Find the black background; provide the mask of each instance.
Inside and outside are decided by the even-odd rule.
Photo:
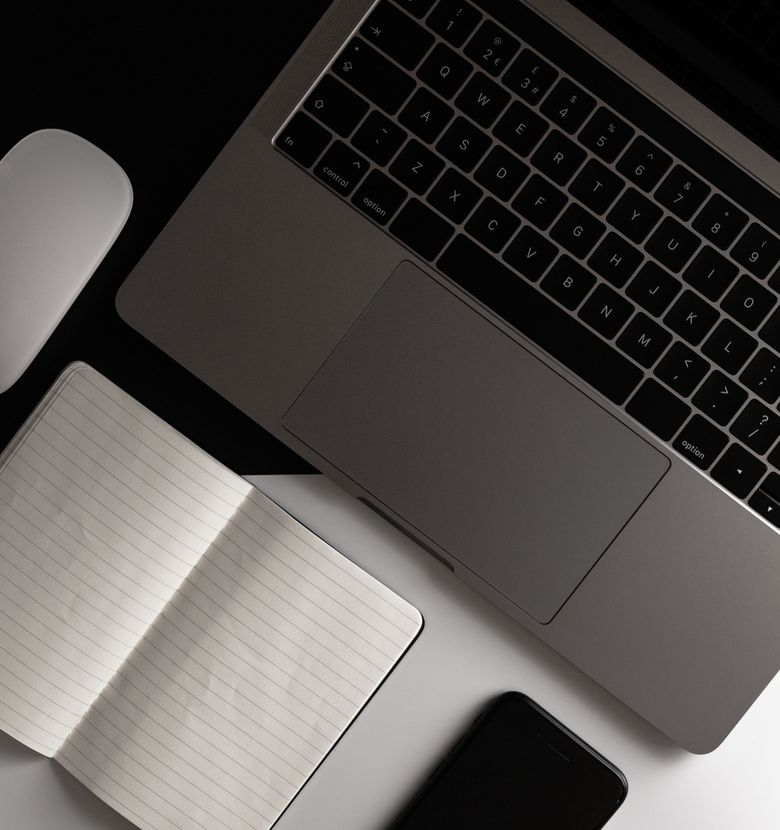
[[[26,10],[2,13],[3,45],[0,55],[3,88],[0,124],[0,156],[19,140],[37,129],[55,127],[75,132],[99,146],[124,168],[134,188],[134,205],[125,229],[65,318],[22,378],[0,398],[0,448],[6,444],[63,368],[73,360],[85,360],[224,463],[242,474],[309,471],[307,464],[128,327],[117,315],[113,301],[120,284],[330,3],[326,0],[286,0],[273,4],[133,4],[117,10],[112,4],[80,11],[75,5],[26,4]]]

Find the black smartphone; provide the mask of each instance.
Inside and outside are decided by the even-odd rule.
[[[627,781],[618,769],[529,698],[517,692],[509,692],[500,696],[479,716],[392,826],[392,830],[455,830],[461,828],[478,828],[482,830],[593,830],[603,827],[624,800],[627,792]]]

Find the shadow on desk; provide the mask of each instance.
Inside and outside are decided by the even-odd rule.
[[[134,826],[101,801],[54,761],[34,752],[4,733],[0,732],[0,802],[2,809],[0,828],[11,830],[82,830],[93,827],[105,830],[131,830]]]

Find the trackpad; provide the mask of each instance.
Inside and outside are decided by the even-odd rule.
[[[405,261],[396,270],[286,414],[284,426],[385,505],[539,621],[548,623],[669,467],[667,458],[418,268]]]

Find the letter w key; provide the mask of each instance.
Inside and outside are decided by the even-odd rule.
[[[510,96],[508,92],[500,87],[482,72],[476,72],[466,85],[456,100],[456,105],[467,115],[483,127],[489,127],[495,120],[508,103]]]

